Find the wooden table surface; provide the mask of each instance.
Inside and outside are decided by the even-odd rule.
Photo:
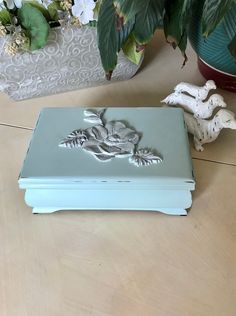
[[[184,316],[236,316],[236,131],[224,130],[216,142],[205,146],[205,150],[202,154],[192,150],[193,162],[197,184],[197,188],[193,197],[193,206],[187,217],[173,217],[153,212],[60,212],[48,215],[31,215],[31,209],[24,204],[24,192],[18,189],[17,179],[40,108],[47,106],[158,106],[163,98],[170,93],[175,85],[181,81],[203,84],[204,80],[197,69],[195,56],[190,47],[188,51],[189,61],[184,69],[181,69],[182,58],[180,52],[175,52],[164,43],[163,35],[158,33],[147,50],[143,66],[139,73],[129,81],[52,96],[19,102],[13,102],[6,95],[0,94],[0,272],[0,316]],[[228,108],[236,113],[236,94],[219,90],[228,104]]]

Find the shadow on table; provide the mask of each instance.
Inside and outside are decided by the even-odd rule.
[[[158,58],[159,53],[165,48],[165,45],[168,45],[165,40],[163,33],[161,30],[158,30],[155,34],[151,42],[147,46],[145,50],[144,59],[142,64],[138,72],[139,73],[140,72],[146,67],[152,64],[156,58]]]
[[[200,160],[200,158],[193,158],[193,167],[196,183],[196,188],[194,192],[193,193],[193,201],[196,200],[204,195],[206,199],[204,200],[209,200],[209,202],[212,197],[210,195],[212,191],[211,188],[214,184],[215,183],[214,179],[218,176],[217,175],[220,171],[219,167],[218,169],[219,164],[217,163],[207,161],[203,160]],[[207,197],[209,194],[209,198]],[[207,205],[204,206],[207,207]]]

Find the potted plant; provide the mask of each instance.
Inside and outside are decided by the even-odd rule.
[[[236,91],[236,65],[235,61],[236,51],[236,2],[230,1],[211,1],[207,2],[200,0],[196,7],[195,13],[192,17],[189,27],[189,36],[191,44],[198,55],[198,65],[201,72],[206,79],[214,79],[218,86],[227,90]],[[217,11],[217,15],[215,15],[215,5],[218,4]]]
[[[157,27],[163,27],[166,35],[166,39],[174,48],[179,47],[183,54],[185,63],[187,59],[185,52],[188,35],[193,46],[200,58],[199,61],[200,70],[207,79],[214,79],[218,85],[236,91],[236,67],[235,63],[236,51],[236,0],[148,0],[104,0],[101,7],[98,24],[99,45],[102,62],[105,70],[109,77],[116,63],[117,53],[120,49],[122,45],[122,39],[132,36],[132,39],[136,44],[137,51],[142,50],[150,40]],[[106,45],[106,43],[112,43],[112,45]]]

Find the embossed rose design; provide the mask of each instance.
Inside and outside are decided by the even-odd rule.
[[[136,130],[128,127],[126,123],[119,121],[109,121],[106,124],[102,118],[105,110],[85,110],[84,113],[85,117],[84,120],[90,123],[94,123],[95,125],[89,128],[75,130],[59,143],[59,147],[77,148],[79,147],[91,154],[98,160],[105,162],[110,160],[116,157],[121,158],[129,157],[129,162],[137,166],[146,166],[158,163],[162,161],[162,158],[149,149],[143,149],[137,150],[137,144],[139,143],[140,137]]]
[[[124,123],[117,121],[111,122],[110,121],[105,126],[97,125],[92,127],[84,130],[78,130],[74,131],[64,140],[60,144],[61,147],[81,147],[85,150],[94,155],[97,159],[102,161],[106,161],[110,160],[115,157],[125,157],[133,155],[135,146],[139,141],[139,136],[137,132],[127,127]]]
[[[125,157],[133,155],[135,146],[139,141],[139,136],[136,131],[129,128],[123,123],[118,121],[113,122],[108,122],[105,126],[99,125],[90,128],[85,130],[88,140],[82,144],[82,148],[92,154],[98,159],[102,161],[107,161],[115,157]]]

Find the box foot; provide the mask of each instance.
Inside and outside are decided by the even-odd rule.
[[[44,207],[46,208],[40,207],[34,207],[32,211],[33,214],[43,214],[52,213],[58,211],[60,210],[57,208],[50,208],[50,207],[48,208]]]
[[[184,209],[178,208],[174,209],[176,208],[161,208],[163,209],[158,209],[158,211],[159,211],[166,214],[171,215],[178,215],[185,216],[187,215],[187,211]]]

